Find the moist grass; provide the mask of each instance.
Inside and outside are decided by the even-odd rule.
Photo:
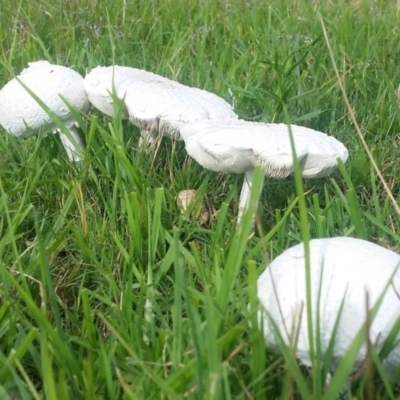
[[[35,137],[22,141],[2,132],[0,140],[0,399],[47,399],[336,399],[345,386],[352,355],[347,356],[326,388],[320,370],[307,371],[298,366],[290,349],[277,352],[265,348],[262,334],[256,327],[256,279],[271,258],[304,239],[342,235],[365,238],[397,251],[399,244],[399,218],[358,138],[336,76],[320,20],[322,15],[332,53],[357,121],[381,173],[394,196],[398,197],[400,112],[397,95],[400,76],[399,8],[395,0],[319,2],[299,1],[192,0],[104,1],[26,1],[2,3],[0,14],[0,81],[2,85],[33,61],[42,59],[72,67],[83,75],[95,66],[117,64],[142,68],[214,92],[233,104],[237,113],[247,120],[297,123],[329,133],[345,143],[350,153],[349,161],[328,178],[312,181],[268,180],[264,186],[258,214],[258,234],[252,238],[234,229],[242,176],[217,174],[203,169],[187,157],[181,143],[162,142],[156,158],[138,147],[139,131],[126,121],[108,118],[93,109],[84,117],[80,128],[86,142],[86,152],[80,169],[69,163],[57,136]],[[386,379],[376,355],[374,382],[364,376],[347,389],[357,398],[396,399],[400,389]],[[204,226],[189,213],[181,215],[175,199],[181,189],[197,189],[207,205],[216,210],[210,223]],[[359,336],[353,350],[363,342]],[[243,225],[251,223],[248,214]]]

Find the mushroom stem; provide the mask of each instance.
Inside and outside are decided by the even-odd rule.
[[[155,148],[153,157],[153,161],[155,159],[159,149],[161,142],[162,137],[161,136],[157,131],[149,130],[142,130],[140,131],[141,135],[138,143],[140,148],[141,147],[146,149],[150,151]]]
[[[151,145],[157,137],[157,136],[159,136],[150,130],[141,130],[140,132],[141,136],[139,140],[139,145],[141,146],[143,143],[147,145]]]
[[[70,135],[70,137],[60,131],[59,135],[68,157],[70,161],[74,162],[78,162],[82,160],[81,154],[84,152],[84,146],[81,138],[77,130],[76,126],[72,126],[67,128]]]
[[[143,340],[146,344],[150,344],[150,340],[146,332],[148,332],[148,327],[153,323],[154,319],[154,315],[152,303],[149,297],[152,297],[154,293],[153,282],[153,274],[151,268],[149,268],[148,271],[147,284],[148,290],[144,306],[144,320],[149,324],[144,328],[143,335]]]
[[[255,230],[255,213],[263,184],[263,181],[260,186],[260,190],[256,198],[255,204],[250,204],[252,184],[255,170],[251,169],[245,173],[243,184],[240,196],[237,223],[237,229],[239,228],[242,219],[245,212],[250,205],[253,210],[251,223],[250,228],[250,233],[253,233]]]

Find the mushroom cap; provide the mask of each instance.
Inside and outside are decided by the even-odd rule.
[[[186,211],[190,204],[194,201],[196,197],[197,191],[193,189],[187,189],[179,192],[177,196],[177,205],[182,214]],[[193,215],[200,221],[200,225],[204,225],[209,221],[210,217],[210,211],[202,204],[198,211],[194,210]]]
[[[180,127],[186,123],[206,119],[237,119],[238,117],[233,111],[232,106],[223,99],[216,95],[207,91],[183,85],[177,82],[147,71],[134,68],[119,66],[112,66],[108,67],[98,67],[94,69],[86,76],[84,85],[90,100],[99,110],[111,116],[113,112],[111,92],[113,79],[116,94],[119,99],[124,101],[130,121],[136,125],[142,130],[158,130],[161,134],[173,136],[178,135]]]
[[[117,88],[123,80],[129,79],[131,77],[133,68],[117,66],[106,67],[100,66],[91,70],[85,77],[83,82],[84,88],[91,104],[103,113],[109,116],[114,116],[114,100],[111,94],[113,93],[113,86],[114,84],[115,96],[118,98]],[[123,107],[121,117],[125,119],[128,118],[128,113],[125,107]],[[119,99],[123,101],[123,97]]]
[[[177,205],[179,209],[182,213],[186,211],[190,204],[191,203],[192,203],[195,198],[197,191],[193,189],[187,189],[179,192],[177,196]]]
[[[392,251],[364,240],[345,237],[310,240],[310,250],[311,290],[313,321],[313,333],[317,333],[316,324],[319,309],[321,344],[321,352],[326,352],[333,333],[337,317],[339,322],[335,339],[333,354],[333,365],[337,366],[366,320],[366,292],[369,297],[369,308],[373,307],[387,287],[382,303],[370,327],[370,341],[379,350],[396,322],[400,317],[400,256]],[[264,334],[267,345],[276,349],[278,342],[273,326],[272,319],[286,345],[293,344],[297,332],[296,356],[304,365],[311,366],[307,326],[307,301],[305,275],[304,244],[300,243],[284,252],[274,260],[270,264],[258,279],[258,298],[265,311],[263,321]],[[400,334],[395,347],[385,359],[383,365],[390,376],[400,364]],[[366,345],[359,351],[353,371],[360,367],[366,356]],[[340,315],[340,308],[344,298],[343,307]],[[387,286],[393,276],[392,284]]]
[[[81,75],[73,70],[63,66],[51,64],[47,61],[42,60],[29,63],[29,67],[23,70],[20,75],[7,83],[0,91],[0,124],[5,130],[18,137],[23,138],[36,133],[43,128],[45,133],[56,133],[59,129],[46,112],[20,83],[17,78],[47,105],[62,121],[68,128],[76,124],[75,119],[67,106],[59,95],[63,96],[70,105],[85,112],[89,109],[90,104],[83,88],[83,79]]]
[[[266,176],[277,178],[284,178],[291,174],[294,170],[289,131],[287,124],[273,124],[252,122],[241,120],[212,120],[208,121],[201,121],[185,125],[180,130],[180,134],[185,141],[187,153],[203,166],[214,171],[244,173],[258,165],[264,166]],[[327,176],[337,167],[337,157],[344,162],[348,159],[348,152],[345,146],[333,137],[306,127],[291,125],[291,129],[294,139],[297,156],[300,163],[302,175],[306,178],[315,178]]]

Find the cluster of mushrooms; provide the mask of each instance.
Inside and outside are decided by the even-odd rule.
[[[74,162],[80,161],[83,153],[83,142],[78,132],[73,110],[88,112],[91,104],[105,114],[112,117],[117,109],[122,118],[127,118],[141,130],[141,140],[150,143],[161,135],[184,141],[187,153],[205,168],[220,172],[245,174],[239,205],[237,224],[239,227],[244,211],[248,208],[255,166],[262,166],[266,177],[284,178],[293,173],[294,165],[290,134],[293,139],[297,158],[303,178],[317,178],[329,175],[338,166],[338,159],[345,163],[349,155],[346,147],[332,136],[304,127],[294,125],[259,123],[241,120],[226,101],[212,93],[197,88],[189,87],[150,72],[130,67],[115,66],[95,68],[83,78],[72,69],[44,61],[33,62],[16,77],[6,84],[0,92],[0,123],[7,132],[21,138],[40,133],[59,133],[69,159]],[[306,285],[305,245],[301,243],[287,250],[273,261],[260,276],[258,282],[258,297],[261,303],[260,322],[268,347],[277,348],[283,343],[294,348],[298,359],[305,365],[311,366],[309,331],[306,310],[312,309],[314,340],[320,340],[312,345],[326,353],[334,336],[332,366],[337,366],[348,350],[357,334],[363,329],[367,332],[369,341],[379,354],[387,340],[391,340],[392,349],[382,361],[385,373],[391,378],[400,365],[400,335],[394,329],[400,321],[400,255],[365,240],[343,237],[311,240],[309,244],[310,258],[310,286]],[[353,372],[362,369],[367,353],[367,339],[354,362]],[[379,301],[380,305],[374,316],[367,313],[365,301],[367,295],[371,310]],[[311,305],[307,303],[307,289],[311,291]],[[252,231],[255,222],[253,212]]]

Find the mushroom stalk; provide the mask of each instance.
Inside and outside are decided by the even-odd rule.
[[[143,143],[150,144],[152,142],[152,138],[150,132],[147,130],[141,130],[140,133],[141,137],[140,135],[139,142],[139,146],[142,146]]]
[[[237,221],[237,228],[238,230],[240,225],[244,214],[246,210],[250,207],[252,208],[252,218],[250,226],[250,233],[253,233],[255,230],[256,214],[255,214],[263,184],[262,180],[259,191],[256,196],[254,204],[250,204],[252,186],[255,169],[249,169],[245,174],[239,202],[239,207]]]
[[[149,146],[157,139],[158,135],[152,131],[150,130],[142,130],[140,131],[139,146],[142,146],[142,144],[149,145]]]
[[[81,138],[77,130],[76,126],[72,126],[68,128],[70,137],[69,137],[61,131],[59,135],[68,157],[70,161],[74,162],[78,162],[82,160],[81,154],[84,152],[84,146]]]

